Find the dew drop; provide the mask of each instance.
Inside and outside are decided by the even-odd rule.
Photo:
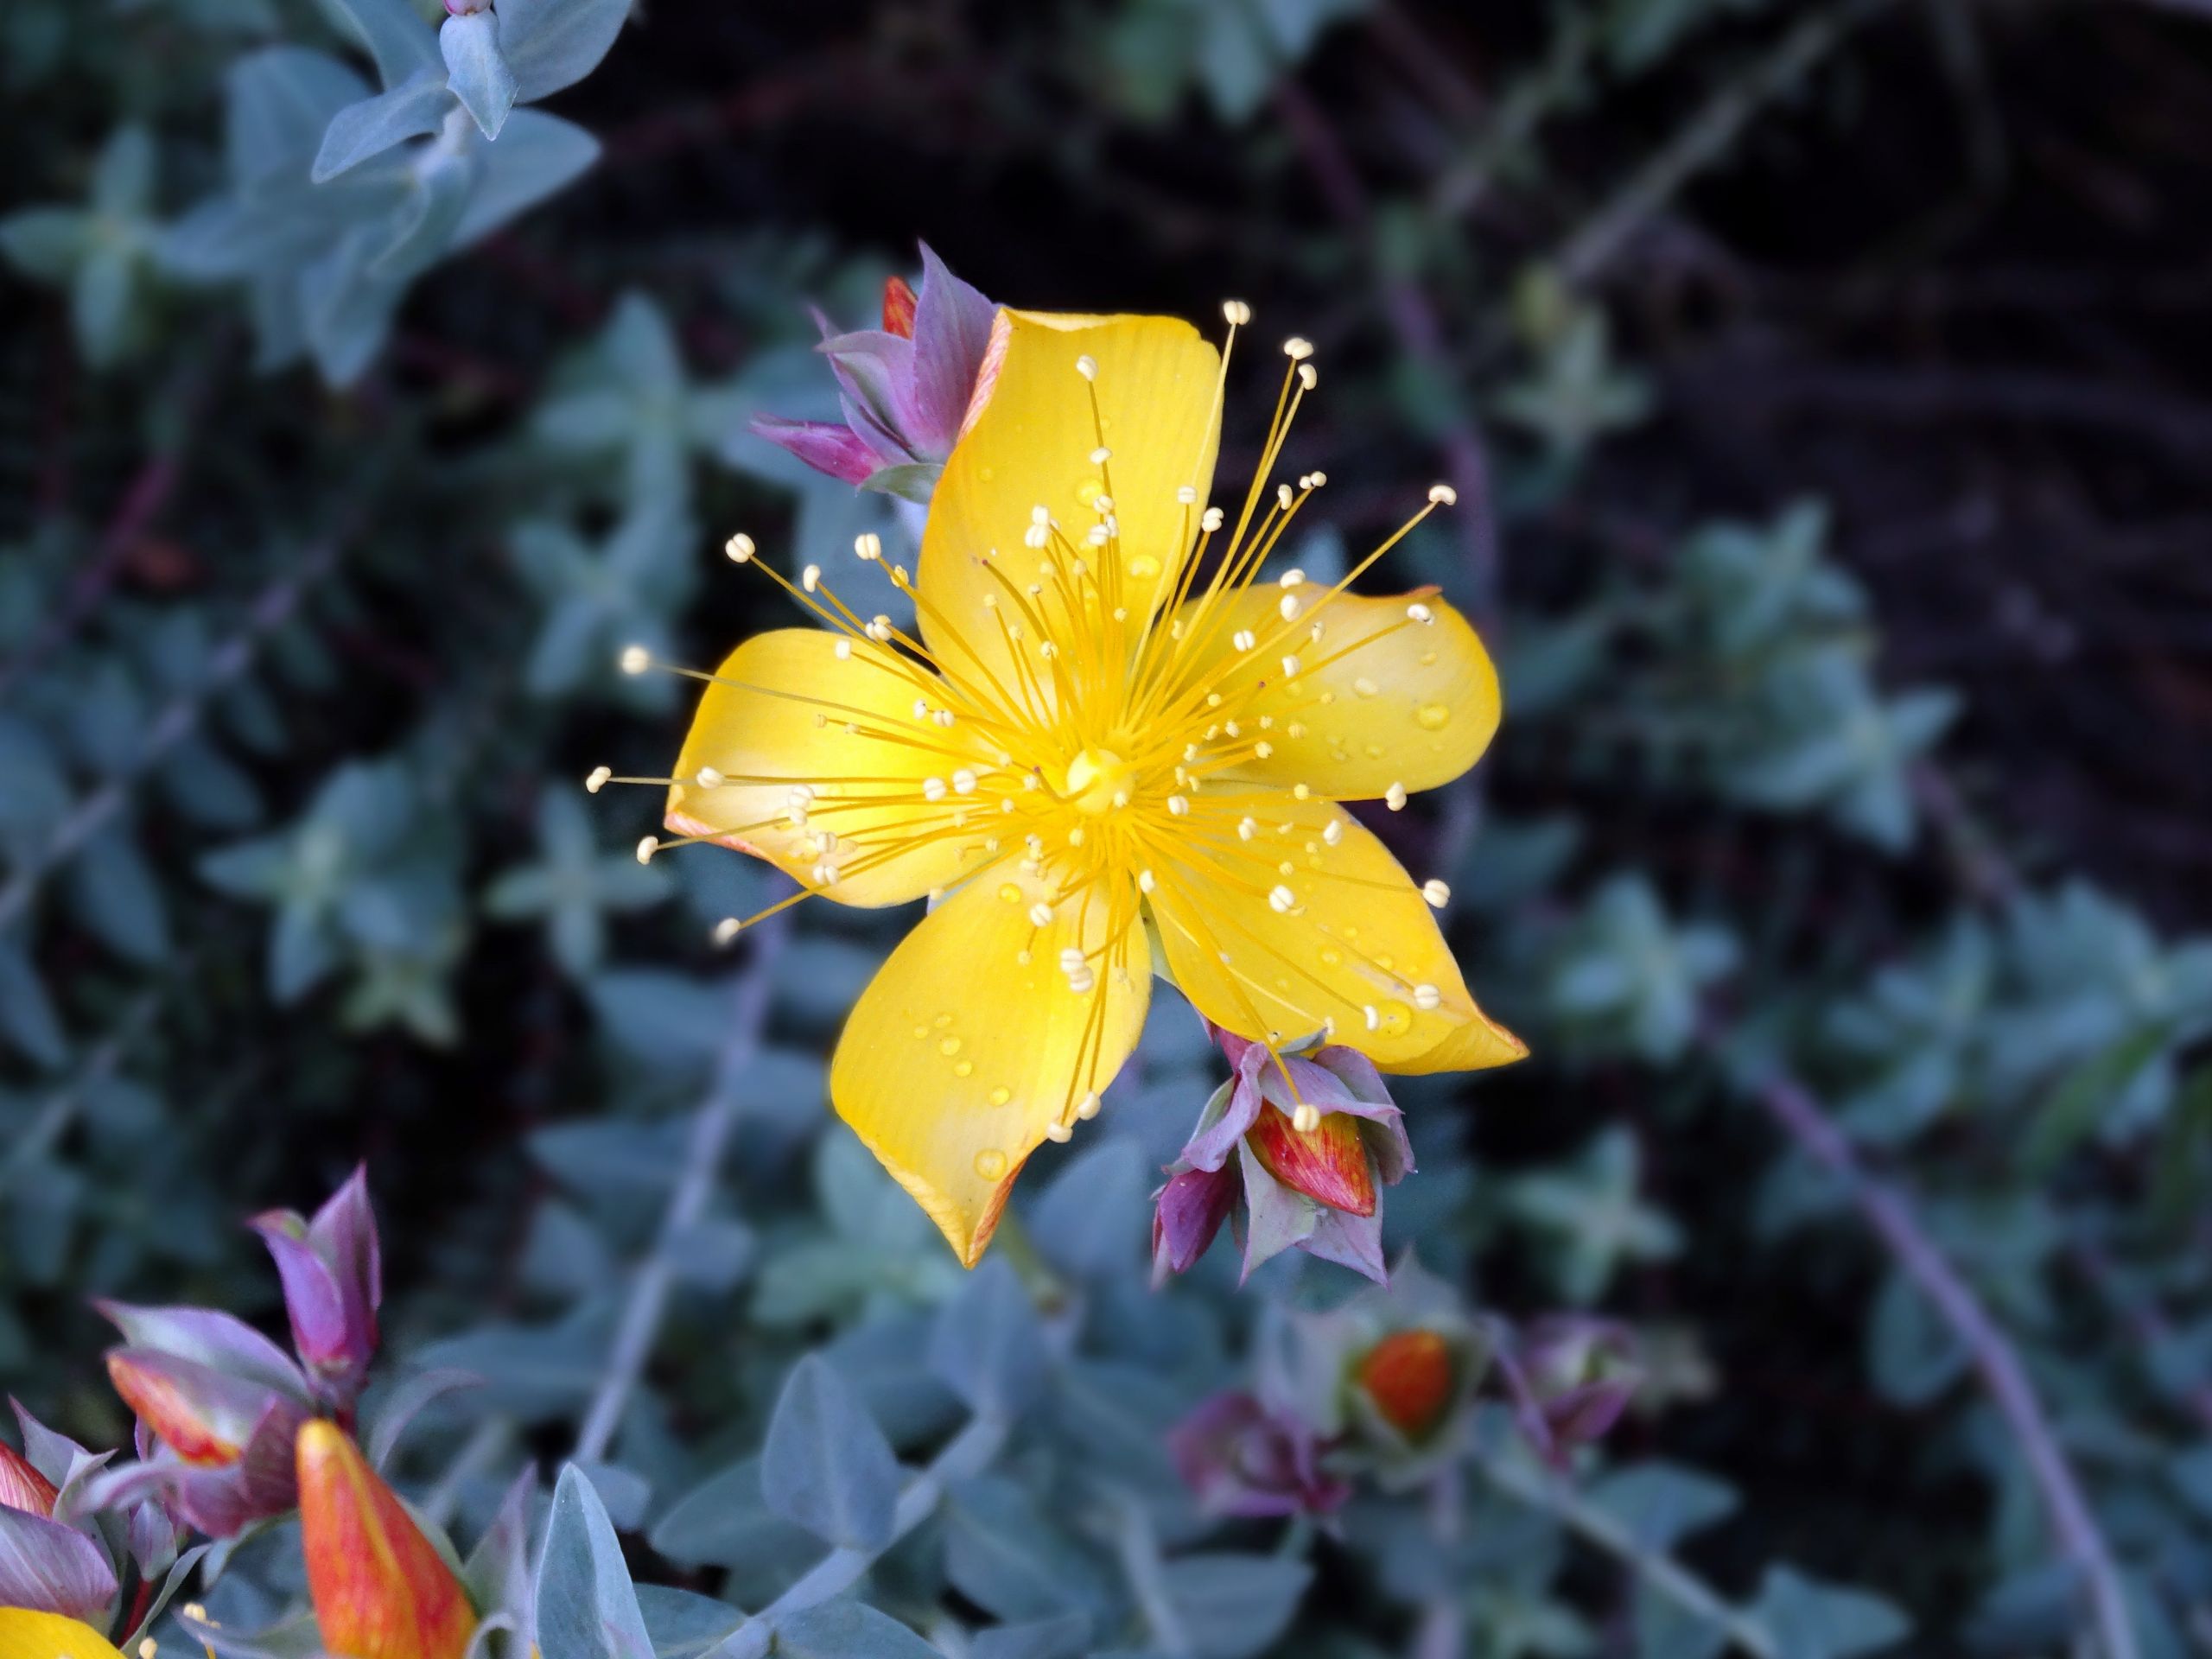
[[[912,1029],[912,1037],[917,1039],[923,1039],[927,1038],[930,1028],[925,1026],[917,1025]]]
[[[1354,689],[1357,695],[1363,698],[1370,698],[1377,695],[1378,688],[1375,682],[1364,677],[1361,677],[1354,681]]]
[[[972,1074],[975,1064],[970,1060],[963,1058],[957,1061],[952,1068],[955,1075],[963,1078]]]
[[[1012,1098],[1012,1090],[1003,1085],[993,1088],[988,1097],[990,1104],[994,1106],[1003,1106]]]
[[[1437,652],[1432,651],[1423,653],[1418,659],[1421,665],[1425,666],[1433,666],[1437,659]]]
[[[936,1028],[942,1030],[950,1026],[954,1020],[954,1015],[949,1012],[941,1012],[934,1017],[932,1023]]]
[[[1379,1030],[1382,1034],[1394,1036],[1403,1034],[1409,1028],[1413,1020],[1413,1011],[1406,1003],[1389,999],[1376,1005],[1379,1020]]]
[[[1001,885],[998,890],[997,895],[1001,900],[1011,904],[1019,903],[1023,896],[1022,891],[1019,886],[1010,881]]]
[[[1379,741],[1371,740],[1363,744],[1364,752],[1370,759],[1382,759],[1386,753],[1385,747]]]
[[[1007,1159],[1004,1153],[995,1148],[985,1148],[976,1154],[974,1160],[974,1168],[979,1177],[986,1180],[997,1180],[1004,1175],[1007,1166]]]
[[[1435,731],[1442,729],[1449,721],[1452,712],[1447,705],[1439,702],[1421,704],[1415,712],[1415,721],[1424,730]]]
[[[1138,554],[1127,560],[1125,568],[1128,575],[1133,579],[1141,581],[1148,580],[1158,575],[1161,569],[1160,561],[1148,554]]]
[[[963,1046],[963,1039],[957,1036],[947,1036],[941,1039],[938,1045],[938,1052],[948,1058],[957,1055]]]
[[[1087,507],[1090,505],[1103,492],[1096,478],[1086,477],[1076,486],[1074,493],[1078,501]]]
[[[1325,947],[1319,953],[1319,960],[1325,966],[1332,967],[1339,965],[1342,961],[1342,953],[1333,947]]]

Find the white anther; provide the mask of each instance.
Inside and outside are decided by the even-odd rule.
[[[589,793],[595,794],[609,781],[612,776],[611,768],[602,765],[593,769],[587,776],[584,785]]]
[[[1284,572],[1278,579],[1278,585],[1284,589],[1293,589],[1303,585],[1306,579],[1306,573],[1301,568],[1294,568]]]
[[[804,589],[810,594],[817,590],[821,574],[819,564],[810,563],[803,569],[801,579]]]
[[[1379,1010],[1373,1005],[1362,1005],[1362,1013],[1366,1029],[1371,1033],[1378,1029],[1381,1022]]]
[[[1110,448],[1102,445],[1093,449],[1090,454],[1089,460],[1093,465],[1102,465],[1110,459],[1111,454]]]
[[[1433,984],[1421,983],[1414,986],[1413,997],[1415,1007],[1424,1011],[1432,1011],[1440,1007],[1441,995],[1439,988]]]
[[[1441,909],[1450,901],[1450,887],[1440,879],[1431,879],[1424,883],[1421,890],[1424,899],[1433,908]]]
[[[1310,798],[1312,793],[1309,785],[1300,782],[1294,785],[1292,792],[1294,799],[1303,802]]]
[[[1440,482],[1431,486],[1427,498],[1432,504],[1448,505],[1455,505],[1457,500],[1457,491],[1449,484]]]
[[[1313,391],[1318,386],[1318,372],[1311,363],[1300,364],[1298,374],[1302,389],[1308,391]]]
[[[1147,894],[1153,893],[1156,887],[1156,878],[1154,872],[1148,868],[1141,869],[1138,875],[1138,883],[1141,892]]]
[[[1287,678],[1295,678],[1301,671],[1302,664],[1299,657],[1294,654],[1283,656],[1280,662],[1283,675]]]
[[[1042,928],[1050,925],[1052,918],[1052,912],[1050,905],[1041,900],[1032,905],[1027,913],[1029,919],[1034,927]]]
[[[638,862],[641,865],[649,864],[654,855],[660,849],[660,843],[657,836],[646,835],[637,845],[635,855]]]
[[[750,535],[740,532],[732,535],[725,543],[725,554],[731,561],[741,565],[748,563],[755,556],[756,545]]]
[[[1310,1103],[1301,1103],[1295,1108],[1293,1116],[1293,1127],[1295,1131],[1301,1134],[1313,1134],[1319,1127],[1321,1116],[1319,1109]]]
[[[1072,1139],[1072,1128],[1065,1123],[1056,1120],[1047,1123],[1044,1132],[1048,1139],[1059,1143],[1065,1143]]]
[[[1197,504],[1198,499],[1198,491],[1195,486],[1186,485],[1178,488],[1176,492],[1176,499],[1179,504],[1186,505]]]
[[[838,661],[849,661],[851,657],[851,642],[848,639],[841,637],[834,643],[833,654]]]
[[[977,785],[976,775],[972,769],[962,768],[953,772],[951,781],[954,792],[962,796],[973,794]]]
[[[1243,629],[1236,632],[1232,636],[1232,645],[1239,652],[1251,651],[1256,645],[1256,635],[1253,630]]]
[[[1102,493],[1096,498],[1092,504],[1093,511],[1107,520],[1110,526],[1114,507],[1113,499],[1109,495]]]
[[[713,790],[720,788],[724,781],[723,774],[712,766],[701,766],[695,774],[696,784],[700,789]]]
[[[1224,518],[1223,510],[1217,506],[1208,506],[1201,515],[1201,530],[1209,532],[1217,531],[1222,528]]]
[[[1282,348],[1285,354],[1294,361],[1303,361],[1313,356],[1314,349],[1311,342],[1302,337],[1293,336],[1284,341]]]
[[[1271,907],[1278,913],[1287,914],[1297,906],[1296,893],[1286,885],[1277,885],[1269,891],[1268,900]]]
[[[1280,614],[1285,621],[1294,620],[1302,608],[1301,601],[1296,594],[1286,593],[1281,599],[1278,607]]]
[[[1024,544],[1033,550],[1040,550],[1046,546],[1049,537],[1048,529],[1042,525],[1033,524],[1024,531]]]
[[[1087,1121],[1096,1117],[1100,1109],[1100,1098],[1096,1091],[1087,1091],[1078,1102],[1076,1109],[1077,1117]]]
[[[1278,507],[1286,512],[1292,506],[1294,499],[1293,493],[1289,486],[1286,484],[1278,484],[1277,490]]]
[[[955,712],[949,709],[937,710],[931,717],[935,724],[941,728],[949,728],[954,725],[956,721]]]
[[[1174,794],[1168,797],[1166,804],[1171,816],[1180,817],[1187,816],[1190,810],[1190,804],[1186,798],[1179,794]]]
[[[1273,747],[1268,741],[1260,741],[1254,745],[1254,754],[1256,759],[1264,760],[1270,758],[1274,752]]]
[[[1389,810],[1395,812],[1402,810],[1408,799],[1407,792],[1402,782],[1394,781],[1386,790],[1384,798]]]
[[[1099,369],[1095,359],[1086,353],[1079,356],[1076,361],[1076,371],[1087,381],[1095,381]]]
[[[645,673],[651,666],[651,655],[644,645],[635,644],[624,647],[618,661],[621,671],[626,675],[636,676]]]
[[[1247,324],[1250,321],[1252,312],[1248,303],[1240,300],[1232,299],[1224,302],[1222,309],[1224,319],[1231,327],[1240,327]]]
[[[925,799],[932,804],[942,801],[948,791],[947,783],[944,779],[932,776],[924,779],[922,788]]]
[[[1101,524],[1091,528],[1086,534],[1086,544],[1095,547],[1104,546],[1110,537],[1107,525]],[[1083,573],[1078,569],[1076,574],[1079,575]]]
[[[1240,819],[1236,827],[1236,832],[1241,841],[1249,842],[1256,835],[1258,827],[1255,820],[1249,816]]]
[[[1344,834],[1344,820],[1333,819],[1322,830],[1322,840],[1328,845],[1333,847],[1340,843]]]
[[[1327,476],[1324,471],[1316,468],[1309,476],[1311,488],[1318,489],[1325,486],[1327,482]],[[1308,390],[1312,389],[1309,384]]]
[[[1416,601],[1408,605],[1406,613],[1409,620],[1425,626],[1433,624],[1434,613],[1430,606]]]
[[[855,538],[854,543],[854,552],[862,562],[879,562],[883,552],[880,534],[871,531],[860,533]]]

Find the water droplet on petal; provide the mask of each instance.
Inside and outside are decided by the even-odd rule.
[[[957,1036],[946,1036],[939,1040],[938,1045],[938,1052],[948,1058],[957,1055],[963,1046],[963,1039]]]
[[[1023,896],[1020,887],[1010,881],[1002,884],[998,890],[997,895],[1001,900],[1011,904],[1019,903]]]
[[[1415,712],[1415,721],[1424,729],[1431,731],[1441,730],[1451,719],[1451,710],[1447,705],[1439,702],[1421,704]]]
[[[923,1039],[928,1038],[930,1027],[925,1026],[918,1025],[912,1028],[912,1037],[917,1039]]]
[[[942,1030],[950,1026],[954,1020],[954,1015],[949,1012],[941,1012],[934,1017],[933,1023],[936,1028]]]
[[[1342,954],[1333,947],[1325,947],[1319,953],[1319,959],[1325,966],[1332,967],[1341,964]]]
[[[1376,1005],[1379,1020],[1378,1031],[1385,1036],[1395,1036],[1402,1034],[1409,1028],[1413,1020],[1413,1011],[1406,1003],[1389,999]]]
[[[1160,561],[1148,554],[1136,554],[1127,560],[1125,568],[1128,575],[1133,579],[1141,581],[1148,580],[1158,575],[1161,569]]]
[[[963,1078],[972,1074],[974,1065],[972,1061],[963,1058],[957,1061],[952,1068],[956,1076]]]
[[[1008,1088],[1001,1084],[990,1091],[988,1097],[989,1103],[994,1106],[1003,1106],[1012,1098],[1012,1090]]]
[[[974,1168],[979,1177],[986,1180],[997,1180],[1003,1176],[1007,1166],[1007,1159],[1004,1153],[995,1148],[985,1148],[977,1153],[974,1160]]]

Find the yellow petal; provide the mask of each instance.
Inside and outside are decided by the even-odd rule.
[[[1151,903],[1175,982],[1207,1018],[1241,1035],[1274,1043],[1307,1035],[1333,1020],[1335,1041],[1360,1050],[1384,1071],[1411,1072],[1490,1067],[1522,1057],[1526,1047],[1478,1009],[1425,899],[1387,849],[1341,809],[1319,799],[1300,802],[1274,792],[1226,791],[1200,796],[1185,822],[1190,830],[1173,849],[1155,849]],[[1237,830],[1243,818],[1252,821],[1249,840]]]
[[[677,777],[695,779],[703,766],[722,774],[715,787],[682,783],[671,789],[665,821],[680,834],[701,835],[767,860],[807,886],[826,857],[837,874],[824,896],[856,906],[902,903],[954,882],[964,873],[961,849],[973,840],[954,829],[954,811],[965,811],[950,782],[956,771],[989,764],[966,728],[943,728],[912,713],[918,696],[942,707],[946,697],[924,670],[895,670],[892,652],[868,641],[849,643],[847,659],[836,656],[839,637],[825,630],[789,629],[754,635],[728,657],[706,691],[677,762]],[[812,791],[803,823],[793,822],[792,791],[801,785]]]
[[[1347,593],[1323,603],[1327,588],[1308,582],[1287,589],[1265,582],[1200,613],[1200,599],[1180,608],[1193,645],[1190,685],[1202,688],[1231,663],[1217,688],[1250,740],[1267,741],[1273,753],[1242,762],[1226,775],[1288,786],[1303,781],[1317,794],[1341,800],[1381,798],[1396,783],[1410,792],[1439,786],[1464,773],[1483,754],[1500,721],[1498,676],[1482,643],[1463,616],[1428,588],[1393,597],[1366,597]],[[1297,601],[1297,615],[1286,623],[1281,607],[1286,597]],[[1249,629],[1255,648],[1236,651],[1235,637]],[[1287,674],[1284,658],[1296,657],[1298,673]],[[1425,623],[1408,613],[1415,606],[1429,618]],[[1259,728],[1262,716],[1272,717],[1272,728]]]
[[[116,1649],[98,1632],[80,1622],[55,1614],[18,1608],[0,1608],[0,1659],[121,1659]]]
[[[854,1007],[834,1059],[830,1086],[837,1111],[935,1221],[965,1265],[974,1266],[989,1239],[1020,1166],[1052,1124],[1067,1120],[1086,1094],[1104,1090],[1136,1041],[1149,997],[1150,963],[1133,886],[1111,877],[1060,901],[1046,925],[1035,925],[1031,906],[1052,898],[1051,884],[1016,874],[1011,862],[969,883],[929,915],[896,950]],[[1062,965],[1062,951],[1078,946],[1088,955],[1093,989],[1078,995]]]
[[[1001,310],[964,430],[933,493],[918,569],[924,636],[938,662],[956,676],[985,667],[1011,695],[1016,687],[1009,648],[983,598],[989,594],[1007,622],[1020,622],[1010,596],[1042,580],[1051,598],[1059,591],[1053,577],[1039,575],[1054,552],[1025,545],[1034,508],[1042,505],[1091,572],[1076,585],[1086,607],[1128,610],[1130,644],[1186,558],[1211,484],[1220,423],[1218,352],[1187,323],[1170,317],[1067,315]],[[1118,528],[1118,558],[1087,544],[1103,479]],[[1057,598],[1044,613],[1055,634],[1072,632]],[[1076,365],[1086,356],[1097,365],[1087,382]],[[1090,458],[1102,445],[1111,453],[1103,464]],[[1196,493],[1192,504],[1176,499],[1185,487]],[[1037,643],[1033,624],[1022,645]]]

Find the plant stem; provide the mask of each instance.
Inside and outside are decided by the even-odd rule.
[[[1529,1464],[1479,1450],[1475,1455],[1476,1466],[1495,1488],[1554,1516],[1575,1533],[1632,1569],[1654,1591],[1703,1623],[1721,1632],[1754,1659],[1780,1659],[1770,1633],[1707,1584],[1668,1554],[1646,1548],[1615,1517],[1586,1501],[1563,1478],[1548,1475]]]
[[[1848,1141],[1805,1088],[1789,1077],[1775,1077],[1757,1090],[1760,1103],[1813,1159],[1844,1184],[1854,1205],[1968,1352],[1983,1383],[2018,1445],[2061,1550],[2085,1584],[2096,1636],[2105,1659],[2137,1659],[2138,1650],[2123,1590],[2111,1553],[2017,1351],[1923,1225],[1902,1190],[1867,1175]]]
[[[573,1455],[580,1462],[603,1458],[619,1426],[626,1404],[650,1356],[676,1281],[677,1261],[687,1236],[704,1214],[738,1114],[737,1084],[753,1064],[767,1011],[771,984],[769,972],[787,937],[788,921],[779,915],[752,933],[753,958],[740,977],[734,995],[729,1028],[710,1091],[695,1115],[683,1170],[664,1215],[652,1253],[639,1268],[622,1313],[602,1380],[585,1414]]]
[[[1140,1501],[1126,1493],[1116,1501],[1116,1546],[1123,1573],[1149,1632],[1151,1650],[1181,1659],[1192,1652],[1190,1637],[1163,1582],[1158,1541],[1147,1513]]]
[[[881,1548],[839,1548],[832,1551],[767,1606],[753,1616],[706,1659],[762,1659],[770,1652],[781,1624],[793,1615],[826,1602],[846,1591],[885,1554],[933,1512],[951,1484],[978,1473],[992,1461],[1004,1445],[1009,1425],[1002,1419],[978,1414],[948,1443],[918,1478],[901,1493],[895,1506],[892,1536]]]

